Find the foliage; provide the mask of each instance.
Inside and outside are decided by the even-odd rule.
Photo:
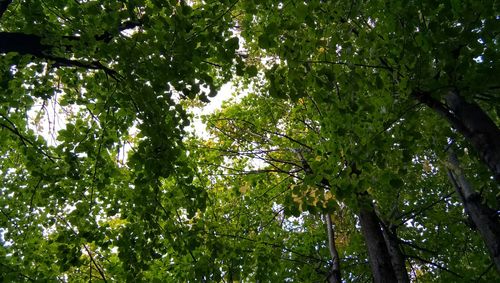
[[[338,249],[343,280],[361,282],[372,280],[365,240],[359,230],[360,195],[370,196],[383,228],[393,232],[405,257],[411,280],[422,282],[491,282],[499,279],[483,241],[449,179],[446,160],[451,147],[458,153],[465,174],[485,204],[498,213],[498,183],[481,160],[484,156],[454,124],[447,124],[432,105],[443,106],[450,90],[481,107],[499,128],[500,114],[497,75],[499,71],[498,24],[499,8],[495,1],[264,1],[165,1],[143,0],[117,1],[0,1],[0,241],[0,278],[7,282],[40,281],[117,281],[188,282],[199,281],[320,282],[326,280],[332,266],[331,244]],[[188,108],[208,102],[229,81],[245,90],[238,99],[224,103],[222,108],[204,118],[208,137],[197,137],[185,129],[192,121]],[[332,216],[336,241],[329,242],[324,215]]]

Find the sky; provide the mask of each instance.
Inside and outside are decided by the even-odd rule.
[[[189,113],[193,114],[194,118],[191,124],[187,130],[194,133],[197,136],[201,138],[208,138],[208,134],[206,130],[206,127],[201,120],[201,115],[208,115],[213,113],[221,108],[223,102],[227,101],[231,98],[242,95],[238,93],[237,94],[235,86],[230,82],[223,85],[216,96],[212,98],[209,98],[211,102],[201,107],[194,107],[188,110]]]

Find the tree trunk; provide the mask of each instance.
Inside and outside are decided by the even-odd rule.
[[[335,244],[335,238],[333,226],[330,213],[325,213],[324,216],[327,228],[328,240],[328,245],[332,261],[332,265],[328,275],[327,279],[329,283],[341,283],[340,259]]]
[[[400,247],[399,240],[396,235],[395,231],[391,231],[387,225],[383,225],[382,231],[388,250],[391,260],[392,265],[399,283],[408,283],[410,282],[406,268],[405,257],[402,252]]]
[[[483,204],[480,194],[474,191],[474,190],[466,179],[463,172],[460,167],[456,155],[452,152],[450,152],[448,166],[448,175],[451,181],[459,195],[463,203],[465,210],[479,231],[493,260],[498,272],[500,273],[500,223],[499,218],[495,210],[492,209],[485,204]]]
[[[374,280],[375,283],[387,283],[398,282],[398,281],[391,263],[391,258],[385,241],[382,232],[379,220],[374,210],[373,204],[371,202],[367,197],[362,196],[358,196],[358,201],[360,208],[359,217],[362,233],[367,247],[369,260]]]
[[[496,181],[500,183],[500,130],[490,117],[474,102],[469,102],[459,95],[458,91],[452,89],[445,97],[446,105],[440,102],[431,97],[430,93],[419,92],[412,94],[416,99],[425,104],[447,119],[450,124],[465,137],[479,155],[482,160],[488,167],[491,171]]]

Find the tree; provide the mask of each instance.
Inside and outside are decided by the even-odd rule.
[[[498,257],[498,180],[500,172],[498,82],[498,8],[494,1],[362,1],[187,1],[24,1],[0,1],[0,195],[0,276],[3,281],[187,281],[218,281],[375,282],[498,281]],[[201,139],[185,130],[192,120],[187,109],[205,103],[228,81],[250,93],[205,118],[210,136]]]
[[[301,99],[297,106],[275,101],[270,97],[249,95],[236,105],[231,105],[221,113],[208,120],[216,136],[211,142],[210,150],[225,154],[226,167],[236,163],[240,169],[229,167],[228,173],[241,174],[281,174],[295,178],[290,187],[280,193],[288,196],[282,200],[286,214],[300,216],[302,210],[313,214],[322,209],[321,202],[323,194],[334,196],[325,207],[340,207],[334,204],[340,201],[341,205],[354,219],[349,225],[356,223],[358,207],[365,208],[363,215],[371,215],[367,224],[379,229],[378,241],[369,237],[364,239],[367,244],[378,245],[389,251],[395,270],[398,262],[401,271],[401,262],[416,274],[415,268],[424,273],[418,280],[439,278],[444,281],[483,278],[480,273],[492,267],[478,262],[479,273],[474,274],[470,264],[454,260],[454,254],[461,253],[464,246],[474,245],[476,251],[466,250],[467,258],[484,258],[487,254],[476,237],[459,240],[455,237],[463,231],[463,220],[462,206],[441,190],[449,186],[445,171],[430,168],[436,162],[431,151],[412,157],[404,143],[407,138],[404,134],[416,124],[425,123],[426,111],[419,111],[406,120],[406,124],[394,127],[378,137],[383,141],[378,141],[377,154],[372,158],[377,164],[364,166],[364,170],[359,176],[337,164],[335,160],[320,151],[329,143],[316,119],[320,118],[318,110],[329,105]],[[356,256],[366,257],[365,247],[352,239],[362,237],[359,233],[354,231],[347,235],[349,245],[338,247],[342,264]],[[366,210],[372,205],[365,201],[363,206],[358,206],[358,193],[367,192],[376,200],[377,210]],[[443,130],[435,128],[439,121],[435,126],[421,127],[419,133],[432,137]],[[433,141],[421,136],[421,140],[414,144],[415,149],[427,149]],[[268,166],[250,171],[253,162],[248,159],[265,161]],[[355,279],[360,277],[350,277],[354,269],[348,264],[349,268],[342,268],[346,278]],[[312,178],[305,177],[305,168],[312,168],[312,172],[322,172]],[[297,147],[302,149],[308,166],[295,154]],[[335,136],[335,142],[341,144],[348,136]],[[320,185],[326,182],[337,185],[331,189]],[[409,164],[401,166],[401,158],[410,159]],[[396,276],[404,282],[404,272],[399,271]],[[310,186],[320,184],[319,188],[312,192]],[[272,198],[273,202],[279,203],[279,199]],[[300,128],[305,122],[309,127]],[[458,272],[458,270],[469,270],[470,272]],[[360,271],[356,269],[355,274],[359,276]]]
[[[400,121],[393,109],[404,107],[406,112],[418,106],[406,106],[415,99],[446,118],[450,124],[475,151],[478,156],[489,169],[497,182],[499,128],[494,121],[499,117],[490,111],[497,109],[497,104],[489,111],[483,110],[479,104],[481,100],[495,103],[498,86],[490,77],[491,72],[495,73],[498,69],[495,57],[497,53],[493,23],[498,16],[493,1],[481,6],[476,1],[441,3],[402,3],[378,1],[359,3],[313,1],[305,3],[275,3],[269,0],[257,3],[245,3],[241,5],[248,12],[242,21],[243,35],[249,44],[249,56],[271,57],[275,59],[265,74],[270,83],[269,94],[276,97],[288,97],[293,100],[308,96],[337,105],[327,114],[335,117],[331,120],[345,119],[344,111],[357,112],[370,118],[364,119],[371,127],[389,122],[388,128],[394,125],[386,118],[391,115]],[[354,134],[356,146],[370,147],[366,138],[370,136],[360,128],[359,119],[350,130]],[[444,139],[453,135],[448,131],[442,135]],[[495,249],[490,252],[494,258],[499,252]],[[379,111],[378,107],[383,107],[384,111]]]
[[[171,213],[181,207],[164,207],[169,193],[162,184],[163,180],[175,176],[178,190],[184,190],[186,199],[177,203],[190,211],[201,207],[204,200],[200,196],[194,203],[189,199],[201,189],[193,185],[192,170],[186,159],[182,143],[184,128],[189,122],[181,101],[197,97],[202,100],[216,93],[219,86],[230,78],[230,68],[239,40],[228,31],[232,25],[231,6],[220,3],[205,5],[180,1],[105,1],[2,1],[0,8],[1,89],[2,197],[2,239],[3,243],[2,276],[5,280],[52,280],[69,276],[72,280],[128,280],[144,278],[144,272],[158,255],[172,249],[165,247],[164,228],[174,225]],[[45,128],[45,138],[36,128]]]

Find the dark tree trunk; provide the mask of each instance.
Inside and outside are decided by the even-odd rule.
[[[399,243],[399,240],[396,235],[396,232],[392,230],[385,224],[382,230],[383,234],[388,250],[391,260],[392,265],[399,283],[408,283],[410,282],[406,268],[405,257],[401,251],[401,247]]]
[[[362,232],[367,247],[370,265],[375,283],[387,283],[398,282],[393,266],[392,266],[390,254],[383,236],[379,219],[376,214],[373,205],[370,200],[363,196],[359,196],[358,200],[360,208],[359,219]]]
[[[447,119],[450,124],[465,137],[475,150],[483,161],[491,171],[496,181],[500,183],[500,130],[490,117],[475,103],[467,101],[455,90],[450,92],[445,96],[446,105],[440,102],[431,97],[430,93],[419,92],[413,94],[416,99],[425,104]]]
[[[479,193],[475,192],[474,190],[466,179],[459,165],[458,159],[454,153],[450,152],[448,168],[449,166],[448,175],[463,203],[465,210],[481,235],[496,267],[498,272],[500,273],[500,221],[496,211],[484,204]]]
[[[330,214],[325,212],[324,216],[327,228],[328,241],[328,245],[332,261],[332,265],[328,275],[327,279],[329,283],[341,283],[340,259],[335,243],[335,237],[333,225]]]

